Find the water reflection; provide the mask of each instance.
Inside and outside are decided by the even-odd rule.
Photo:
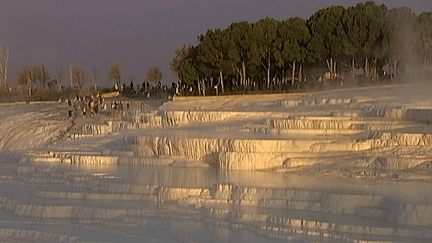
[[[93,166],[83,165],[49,164],[49,166],[55,166],[62,170],[71,170],[84,171],[89,173],[102,172],[119,177],[121,183],[155,185],[163,187],[209,188],[217,184],[227,184],[247,187],[268,188],[285,188],[305,190],[318,190],[333,193],[362,194],[371,194],[395,197],[404,202],[413,202],[423,204],[430,204],[432,201],[432,182],[384,182],[337,178],[320,178],[304,176],[288,173],[282,173],[259,171],[231,171],[221,170],[211,167],[187,167],[153,166],[144,167],[136,166]]]

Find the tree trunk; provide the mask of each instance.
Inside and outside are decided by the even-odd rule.
[[[6,56],[2,58],[6,59],[4,61],[4,75],[3,79],[4,83],[3,84],[5,89],[6,89],[8,85],[7,84],[7,78],[8,64],[9,54],[9,50],[8,48],[5,55]]]
[[[270,84],[270,56],[269,54],[268,60],[267,75],[267,88],[269,88]]]
[[[397,74],[397,63],[398,63],[396,59],[394,62],[394,70],[393,71],[395,77]]]
[[[353,79],[355,79],[355,60],[353,55],[352,63],[352,67]]]
[[[201,88],[200,79],[197,80],[198,86],[199,95],[201,95]]]
[[[302,75],[302,63],[300,63],[299,72],[299,81],[300,83],[303,82]]]
[[[8,65],[9,55],[10,57],[9,49],[6,45],[5,48],[1,43],[0,45],[0,66],[1,84],[2,88],[6,89],[7,87],[7,77]]]
[[[377,66],[377,58],[375,58],[373,59],[374,65],[374,69],[373,73],[374,81],[378,81],[378,77]]]
[[[326,60],[327,67],[329,71],[330,73],[331,71],[330,61],[327,59]]]
[[[68,68],[70,68],[69,72],[70,70],[69,75],[70,83],[70,87],[73,87],[73,80],[72,69],[71,64],[70,62],[70,67]]]
[[[393,80],[394,76],[396,76],[397,61],[395,60],[393,61],[389,60],[390,74],[390,80]]]
[[[337,68],[337,62],[335,61],[334,60],[333,71],[334,78],[336,78],[336,76],[337,70],[336,72]]]
[[[292,79],[291,86],[295,85],[294,84],[295,78],[295,69],[296,63],[297,62],[293,61],[292,70]]]
[[[327,66],[330,73],[330,79],[333,79],[334,75],[334,68],[333,64],[334,66],[333,58],[330,58],[330,60],[328,59],[326,59]]]
[[[206,94],[206,90],[205,79],[202,79],[202,93],[204,97]]]
[[[370,75],[369,71],[369,67],[368,58],[366,57],[365,61],[365,65],[364,69],[365,77],[369,77]]]
[[[31,95],[31,88],[33,85],[34,80],[33,82],[33,75],[34,77],[33,73],[33,69],[31,69],[30,72],[29,76],[31,76],[27,78],[27,85],[29,89],[29,95]]]
[[[390,75],[390,79],[392,82],[393,78],[393,65],[389,59],[389,63]]]
[[[220,71],[220,80],[222,93],[224,93],[224,83],[222,71]]]
[[[242,83],[245,87],[246,83],[246,72],[245,63],[243,60],[242,65],[242,73],[243,73],[242,78],[243,80],[242,79]]]
[[[333,79],[333,73],[334,75],[333,66],[333,60],[334,59],[330,58],[330,79]]]
[[[8,66],[8,62],[7,64],[8,60],[6,60],[6,63],[4,69],[5,69],[4,72],[4,80],[5,84],[4,82],[5,88],[7,88],[8,84],[7,76]]]

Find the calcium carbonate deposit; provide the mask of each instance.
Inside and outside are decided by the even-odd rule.
[[[398,86],[348,89],[301,94],[211,97],[177,97],[157,108],[142,105],[137,101],[121,112],[108,109],[102,110],[97,116],[68,118],[65,103],[10,104],[0,105],[0,242],[373,242],[432,242],[432,100],[423,86]]]

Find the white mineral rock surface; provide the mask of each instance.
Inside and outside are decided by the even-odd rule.
[[[349,89],[300,94],[211,97],[177,97],[157,108],[146,104],[142,110],[140,101],[124,111],[105,110],[95,117],[67,118],[65,103],[9,104],[0,105],[0,242],[299,242],[432,242],[432,105],[423,86],[400,86]]]

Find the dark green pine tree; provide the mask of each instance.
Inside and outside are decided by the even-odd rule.
[[[227,35],[229,47],[228,50],[228,59],[227,63],[235,73],[237,73],[240,77],[240,85],[246,87],[246,74],[247,76],[246,68],[250,62],[254,62],[256,55],[256,48],[252,32],[252,28],[250,24],[246,21],[243,22],[233,23],[228,29]]]
[[[346,9],[341,6],[332,6],[327,8],[319,10],[319,11],[312,15],[308,21],[308,25],[311,31],[312,38],[307,48],[314,54],[314,58],[319,59],[325,59],[331,76],[334,77],[336,73],[336,63],[334,60],[341,54],[343,54],[346,48],[346,41],[347,37],[342,24],[342,18]]]
[[[294,84],[296,68],[296,63],[300,64],[299,76],[299,80],[302,79],[301,75],[302,71],[301,69],[302,65],[301,64],[309,60],[310,55],[307,46],[310,40],[310,33],[305,20],[301,18],[295,17],[281,23],[278,33],[277,48],[275,52],[275,56],[276,60],[278,66],[283,67],[289,66],[291,69],[291,84]]]
[[[271,80],[271,67],[274,62],[274,54],[277,46],[276,42],[278,35],[278,30],[280,26],[280,22],[278,20],[271,18],[266,18],[260,20],[253,25],[253,32],[254,38],[256,42],[257,51],[259,62],[262,66],[266,73],[266,80],[267,88],[269,88]]]
[[[416,45],[416,52],[424,67],[424,72],[426,72],[428,64],[432,58],[432,12],[424,12],[419,15],[416,25],[417,32],[419,37]]]

